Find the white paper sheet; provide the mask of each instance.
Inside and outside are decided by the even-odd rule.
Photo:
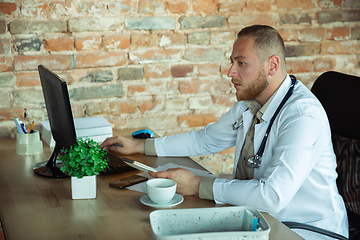
[[[201,170],[183,166],[171,163],[169,163],[162,166],[157,167],[156,170],[159,171],[165,171],[172,168],[181,168],[189,170],[195,174],[199,176],[207,177],[210,176],[216,177],[216,176],[205,170]],[[129,187],[127,187],[127,189],[144,193],[146,193],[146,182],[143,182]],[[151,179],[153,178],[146,172],[142,172],[144,173],[137,174]]]

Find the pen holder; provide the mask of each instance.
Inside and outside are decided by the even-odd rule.
[[[17,132],[16,135],[17,140],[16,143],[16,153],[19,155],[30,155],[37,154],[43,152],[43,144],[41,140],[40,141],[40,136],[38,131],[34,131],[33,133],[26,134],[22,134]]]

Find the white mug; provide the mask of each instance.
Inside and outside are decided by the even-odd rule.
[[[151,201],[157,204],[165,204],[171,201],[175,195],[177,184],[176,182],[170,179],[160,178],[155,178],[147,181],[146,188],[147,190],[147,194]]]

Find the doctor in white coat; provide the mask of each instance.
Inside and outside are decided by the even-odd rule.
[[[326,113],[318,100],[302,83],[286,73],[285,54],[284,43],[277,31],[271,26],[255,25],[243,29],[238,33],[230,59],[231,65],[228,74],[236,90],[237,101],[230,110],[217,121],[208,125],[202,130],[137,142],[118,136],[105,140],[102,146],[109,150],[125,154],[140,153],[161,156],[189,156],[213,154],[235,146],[234,180],[197,176],[184,169],[172,169],[163,172],[149,173],[154,177],[163,177],[175,180],[178,184],[177,193],[185,195],[194,195],[220,203],[251,206],[269,213],[280,221],[295,221],[320,227],[348,237],[348,225],[346,212],[342,197],[339,195],[336,184],[336,160],[332,146],[330,129]],[[326,239],[324,236],[314,233],[296,230],[304,239]],[[125,148],[111,146],[115,143],[125,144]]]

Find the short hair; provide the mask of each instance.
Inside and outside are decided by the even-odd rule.
[[[273,55],[277,55],[280,59],[280,68],[284,71],[286,71],[285,52],[285,45],[283,40],[277,30],[272,27],[265,25],[253,25],[244,28],[237,34],[237,38],[247,37],[254,38],[254,44],[255,50],[259,59],[260,63],[264,63],[267,58]]]

